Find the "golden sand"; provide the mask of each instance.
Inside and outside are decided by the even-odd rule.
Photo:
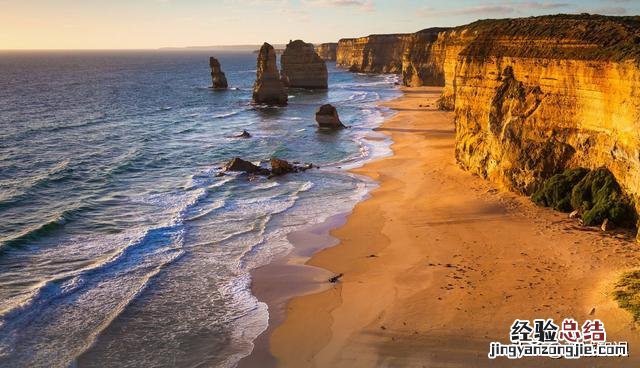
[[[373,162],[353,171],[379,181],[380,185],[368,199],[358,204],[345,224],[331,233],[340,240],[339,245],[320,251],[306,263],[344,275],[342,281],[328,290],[295,298],[287,303],[285,320],[270,335],[270,349],[281,367],[404,367],[563,366],[640,366],[640,355],[634,353],[640,346],[640,340],[628,313],[618,308],[609,294],[619,273],[639,264],[639,246],[623,234],[614,235],[583,228],[564,214],[535,206],[526,198],[501,191],[489,183],[462,170],[455,164],[453,113],[435,110],[435,101],[441,92],[439,88],[406,88],[402,97],[387,104],[399,112],[379,129],[392,137],[394,155]],[[513,362],[504,358],[493,361],[487,358],[490,341],[509,342],[509,328],[515,319],[553,318],[558,325],[566,316],[579,320],[598,318],[605,323],[609,341],[629,341],[631,353],[630,358],[568,361],[537,358]]]

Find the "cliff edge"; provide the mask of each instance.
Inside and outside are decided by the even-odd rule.
[[[584,14],[580,15],[559,15],[524,18],[480,21],[439,34],[436,42],[444,52],[443,68],[445,77],[445,87],[441,101],[443,107],[455,110],[456,145],[456,159],[462,167],[500,184],[509,189],[529,195],[540,187],[543,180],[567,168],[583,167],[593,169],[606,166],[637,206],[640,199],[640,17],[614,17]]]

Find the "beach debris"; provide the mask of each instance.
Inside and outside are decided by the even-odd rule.
[[[281,106],[286,106],[288,97],[278,71],[276,60],[276,53],[272,45],[265,42],[260,49],[257,60],[257,70],[256,79],[253,90],[253,99],[254,103]]]
[[[596,309],[597,308],[593,307],[590,312],[589,315],[595,315]]]
[[[601,231],[605,232],[611,230],[613,227],[612,221],[611,223],[608,218],[605,218],[600,227]]]
[[[246,173],[262,175],[270,175],[270,170],[262,168],[248,161],[242,159],[238,157],[234,158],[225,165],[224,170],[225,171],[245,172]]]
[[[579,210],[575,210],[573,211],[568,215],[571,219],[579,217]]]
[[[234,136],[236,138],[251,138],[251,134],[245,130],[243,130],[242,133],[239,134]]]
[[[328,279],[329,282],[332,283],[336,283],[344,276],[343,273],[338,274]]]
[[[316,113],[315,118],[320,128],[339,129],[345,128],[339,118],[336,108],[330,104],[325,104],[320,107]]]
[[[211,70],[212,84],[212,88],[217,89],[225,89],[228,87],[227,80],[225,75],[222,71],[219,61],[214,57],[210,57],[209,63]]]

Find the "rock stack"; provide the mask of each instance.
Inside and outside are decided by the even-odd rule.
[[[257,76],[253,91],[253,101],[260,104],[277,105],[287,105],[287,94],[281,81],[276,62],[276,54],[274,48],[269,44],[265,42],[259,51],[257,62]]]
[[[327,68],[323,59],[317,53],[314,46],[301,40],[296,40],[288,43],[281,57],[281,77],[284,85],[288,87],[315,89],[327,89],[328,85],[327,81],[328,77]]]
[[[335,107],[330,104],[325,104],[320,107],[316,113],[315,117],[318,124],[320,128],[340,129],[345,127],[340,120],[337,111]]]
[[[218,60],[214,57],[210,57],[210,61],[209,62],[211,70],[212,84],[212,88],[217,89],[226,89],[228,86],[225,74],[222,72],[220,64]]]

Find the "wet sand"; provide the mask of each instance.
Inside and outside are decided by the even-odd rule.
[[[344,224],[330,233],[340,241],[338,245],[318,252],[305,264],[320,272],[311,278],[319,290],[305,290],[305,295],[288,300],[298,290],[287,282],[298,277],[294,271],[287,279],[272,265],[254,272],[255,290],[261,300],[270,299],[271,328],[257,343],[264,348],[253,355],[253,363],[275,364],[265,346],[281,367],[473,367],[494,366],[640,366],[640,355],[634,354],[640,342],[629,314],[618,307],[609,294],[619,274],[640,264],[640,248],[629,232],[603,233],[595,229],[583,228],[564,214],[537,207],[526,198],[504,191],[488,182],[460,169],[455,163],[453,113],[436,111],[435,104],[440,88],[404,88],[404,96],[386,104],[399,112],[379,129],[392,137],[394,155],[373,162],[353,171],[372,178],[381,184],[368,199],[359,203]],[[609,341],[629,341],[631,357],[615,359],[582,359],[575,361],[534,358],[516,361],[500,358],[494,361],[487,358],[490,341],[509,342],[509,328],[515,319],[553,318],[558,325],[565,317],[573,317],[581,323],[586,319],[600,318],[605,324]],[[339,284],[326,283],[326,275],[345,273]],[[298,239],[296,247],[309,242]]]

